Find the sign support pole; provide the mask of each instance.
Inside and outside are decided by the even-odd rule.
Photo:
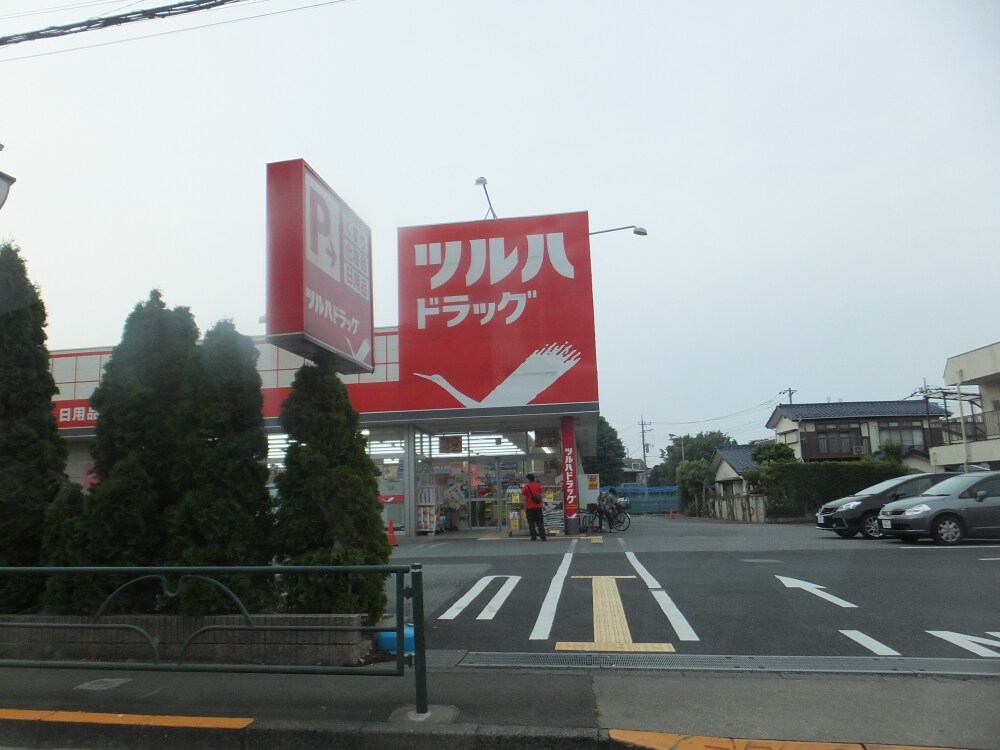
[[[565,531],[567,536],[580,534],[579,509],[579,496],[580,488],[578,478],[578,460],[574,424],[574,417],[564,415],[561,419],[563,492],[564,503]]]

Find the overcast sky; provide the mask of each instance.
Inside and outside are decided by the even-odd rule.
[[[375,325],[397,324],[396,229],[400,226],[483,219],[488,206],[475,178],[485,176],[499,217],[588,210],[593,230],[640,223],[648,237],[619,232],[592,237],[601,409],[634,457],[641,455],[640,420],[651,423],[652,460],[673,434],[721,428],[741,442],[769,435],[764,424],[783,389],[793,388],[795,403],[905,398],[924,383],[940,386],[946,357],[1000,340],[1000,3],[995,0],[771,2],[375,0],[251,0],[223,9],[0,48],[0,169],[18,178],[0,218],[0,237],[17,241],[48,308],[50,349],[114,345],[130,309],[156,286],[169,304],[190,306],[203,332],[221,318],[231,318],[244,334],[263,334],[265,163],[302,157],[373,227]],[[2,0],[0,36],[170,2],[166,0]]]

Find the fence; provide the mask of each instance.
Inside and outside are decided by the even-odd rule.
[[[666,514],[671,510],[678,512],[679,506],[676,486],[657,486],[647,487],[640,485],[633,485],[625,484],[617,487],[620,496],[626,496],[630,502],[629,513],[634,514]]]
[[[416,713],[428,713],[422,574],[422,564],[373,566],[60,567],[0,567],[0,576],[110,576],[112,580],[131,575],[131,579],[114,589],[92,618],[0,616],[0,634],[7,633],[5,640],[15,639],[2,651],[5,655],[22,647],[29,656],[37,652],[40,640],[60,641],[60,647],[49,650],[56,658],[0,658],[0,667],[79,668],[182,672],[236,672],[381,676],[404,676],[404,666],[415,667]],[[251,615],[239,597],[218,579],[228,576],[259,576],[348,575],[354,573],[388,574],[394,576],[395,599],[393,625],[363,625],[359,621],[338,624],[321,616],[307,616],[314,620],[307,624],[275,624],[274,616]],[[215,587],[231,601],[238,614],[219,618],[187,618],[158,615],[118,616],[105,615],[119,594],[137,585],[152,581],[160,584],[164,597],[175,598],[184,585],[195,580]],[[330,665],[291,662],[288,648],[301,649],[307,634],[324,634],[339,644],[342,633],[373,633],[389,631],[395,634],[396,657],[391,667]],[[188,654],[218,652],[217,635],[225,633],[247,636],[264,655],[284,654],[287,663],[234,663],[231,657],[221,663],[189,660]],[[96,635],[107,650],[107,635],[113,634],[113,641],[131,640],[130,648],[138,645],[148,657],[122,659],[92,658],[61,659],[67,638],[92,650]],[[406,655],[405,599],[412,599],[413,631],[412,659]],[[176,631],[177,620],[187,620],[190,626],[183,637],[149,632],[154,623],[169,631]],[[162,646],[172,638],[178,645],[171,661],[164,660]],[[232,643],[221,653],[232,654]],[[405,575],[410,574],[410,587],[405,586]],[[330,641],[319,645],[328,648]]]
[[[705,500],[709,517],[719,519],[747,523],[760,523],[766,521],[766,496],[758,494],[743,494],[745,495],[719,496],[710,496]]]

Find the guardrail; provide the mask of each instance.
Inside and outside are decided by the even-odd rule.
[[[77,631],[127,631],[143,639],[149,646],[150,659],[122,661],[23,659],[0,658],[0,667],[117,669],[137,671],[192,672],[232,672],[377,676],[404,676],[404,666],[412,666],[415,671],[416,713],[427,713],[428,709],[422,570],[422,564],[373,566],[209,566],[145,567],[0,567],[0,576],[132,576],[131,580],[117,587],[105,600],[89,622],[71,623],[30,623],[13,616],[12,621],[0,622],[0,628],[32,628]],[[267,625],[255,620],[239,597],[217,578],[235,575],[300,576],[305,575],[344,575],[353,573],[380,573],[394,576],[395,600],[393,625]],[[350,667],[309,664],[245,664],[184,661],[188,649],[201,636],[219,631],[261,633],[284,632],[391,632],[395,633],[396,657],[391,668],[366,665]],[[241,622],[235,625],[209,625],[195,629],[182,646],[175,661],[162,661],[159,639],[143,627],[131,624],[101,622],[118,595],[139,583],[150,580],[159,581],[163,594],[169,598],[176,597],[187,581],[199,581],[214,586],[232,601]],[[405,599],[412,600],[413,638],[412,658],[406,655]],[[404,585],[407,573],[410,577],[409,586]]]

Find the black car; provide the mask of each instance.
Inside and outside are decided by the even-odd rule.
[[[859,491],[853,495],[835,500],[823,505],[816,513],[817,528],[833,532],[843,538],[853,537],[860,531],[865,538],[871,539],[880,538],[884,536],[877,517],[882,506],[893,501],[922,494],[939,482],[954,474],[932,473],[908,475],[887,480]]]

